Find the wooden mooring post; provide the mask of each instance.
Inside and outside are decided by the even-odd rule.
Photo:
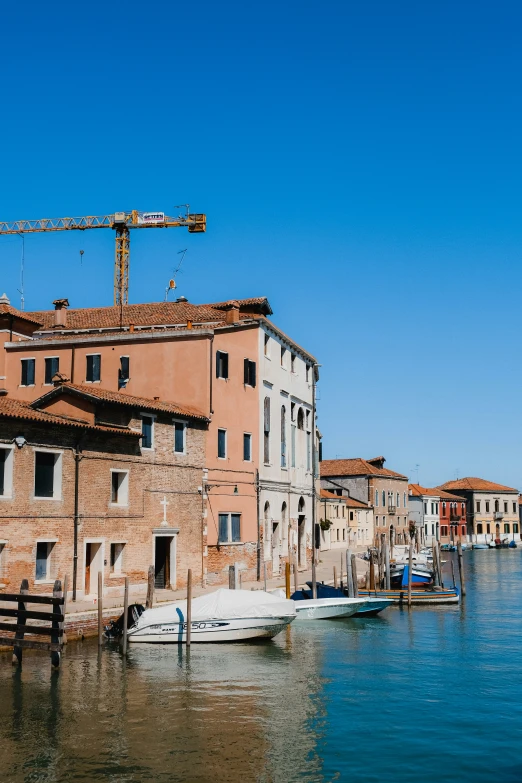
[[[150,565],[148,571],[147,591],[146,602],[146,609],[152,608],[153,604],[154,597],[155,577],[155,570],[153,565]]]
[[[346,573],[347,591],[348,597],[355,598],[354,593],[352,567],[351,553],[350,550],[346,550]]]
[[[192,570],[188,568],[187,581],[187,603],[186,622],[187,626],[186,631],[186,641],[187,649],[191,644],[191,633],[192,611]]]
[[[457,544],[457,555],[458,563],[459,577],[462,597],[466,595],[466,590],[465,577],[463,563],[463,558],[462,545],[460,539]]]
[[[127,656],[128,636],[128,615],[129,593],[129,577],[125,577],[124,590],[124,604],[123,623],[123,627],[122,648],[123,656]]]
[[[384,543],[385,550],[384,555],[385,564],[384,562],[385,573],[384,575],[385,581],[385,589],[390,591],[391,587],[390,560],[390,548],[386,541]]]
[[[4,631],[15,635],[8,636],[0,635],[0,644],[13,645],[13,656],[12,661],[14,665],[22,665],[23,649],[32,649],[49,651],[51,655],[51,663],[54,668],[59,667],[62,648],[64,641],[64,626],[67,583],[64,579],[64,591],[60,580],[55,581],[52,595],[29,595],[28,580],[24,579],[21,584],[20,592],[14,594],[4,593],[0,595],[0,601],[16,603],[16,608],[0,608],[0,617],[14,618],[16,623],[0,622],[0,631]],[[46,610],[27,609],[28,604],[46,604],[51,605],[53,611]],[[52,625],[27,625],[27,619],[34,619],[40,621],[50,621]],[[34,636],[48,636],[50,641],[34,640]]]
[[[333,566],[333,585],[336,590],[337,588],[337,571],[336,566]]]
[[[286,598],[290,600],[291,592],[291,569],[290,562],[285,562],[285,584]]]
[[[374,556],[373,552],[370,552],[369,569],[369,591],[375,591],[375,573],[374,560]]]
[[[412,578],[413,556],[413,545],[410,541],[409,549],[408,572],[408,607],[410,608],[412,604]]]
[[[294,579],[294,592],[298,592],[298,574],[297,561],[294,561],[293,567]]]
[[[353,597],[358,597],[358,584],[356,554],[351,554],[351,565],[353,585]]]
[[[101,571],[98,571],[98,596],[97,600],[98,604],[97,608],[98,626],[98,644],[100,648],[103,643],[103,576]]]

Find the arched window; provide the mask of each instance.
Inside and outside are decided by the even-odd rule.
[[[269,501],[265,502],[264,511],[264,516],[265,524],[269,522],[270,516],[270,506]]]
[[[286,432],[286,409],[284,405],[281,408],[281,467],[286,468],[287,466],[287,455]]]
[[[264,403],[264,460],[265,464],[269,464],[270,460],[270,398],[265,396]]]
[[[287,503],[283,501],[281,509],[281,520],[284,526],[286,523],[287,507]]]
[[[375,490],[375,506],[378,507],[379,505],[379,491],[377,490]]]
[[[305,502],[303,497],[300,497],[300,499],[298,503],[298,510],[299,514],[303,514],[305,510]]]
[[[386,507],[386,494],[385,490],[382,490],[382,503],[383,507]]]
[[[495,512],[498,512],[499,510],[499,501],[497,500],[495,500],[494,508]]]
[[[304,413],[302,408],[299,408],[297,416],[297,425],[298,429],[303,430],[304,428]]]

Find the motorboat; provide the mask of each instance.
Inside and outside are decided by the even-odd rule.
[[[409,565],[402,563],[396,563],[390,566],[390,582],[392,589],[396,589],[408,584],[408,575]],[[412,585],[419,586],[427,586],[433,584],[433,573],[428,567],[418,563],[412,566]]]
[[[364,596],[364,605],[359,605],[353,617],[375,616],[385,609],[393,603],[392,599]],[[338,588],[322,583],[317,583],[317,595],[318,599],[323,598],[334,598],[342,597],[346,593]],[[307,586],[311,587],[311,583],[307,582]]]
[[[293,601],[261,591],[233,590],[223,588],[191,600],[191,643],[210,642],[229,642],[273,638],[291,623],[297,616],[296,607]],[[128,629],[128,643],[140,643],[186,644],[187,618],[187,601],[183,600],[144,610],[140,605],[130,606],[132,623]],[[122,617],[106,631],[106,636],[117,636],[123,625]]]
[[[367,599],[359,598],[334,597],[326,598],[302,598],[298,595],[304,592],[302,591],[292,594],[292,599],[295,603],[297,613],[296,622],[304,621],[343,618],[350,617],[356,615],[359,609],[365,608],[368,604]]]
[[[473,543],[472,548],[475,550],[486,550],[490,548],[490,546],[486,543]]]

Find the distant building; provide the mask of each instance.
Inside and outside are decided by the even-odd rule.
[[[408,538],[409,518],[408,491],[408,480],[406,476],[384,467],[385,458],[381,456],[370,460],[360,458],[328,460],[323,460],[320,464],[321,488],[336,492],[346,490],[350,497],[367,504],[373,509],[374,519],[374,535],[394,531],[396,543],[406,542]]]
[[[443,490],[438,490],[440,497],[440,539],[441,543],[453,543],[457,542],[459,538],[465,542],[467,539],[467,503],[461,496],[449,493]]]
[[[416,525],[420,542],[430,545],[435,541],[443,543],[449,543],[456,540],[460,536],[466,539],[467,532],[466,523],[466,501],[460,496],[454,495],[437,488],[426,488],[416,484],[409,484],[409,495],[410,521]]]
[[[506,538],[520,540],[520,524],[518,499],[519,495],[518,490],[479,478],[473,477],[468,477],[457,480],[447,482],[438,488],[464,498],[467,502],[467,532],[472,541],[481,542]]]
[[[317,516],[321,529],[321,550],[340,548],[354,548],[358,546],[366,547],[372,545],[374,536],[373,515],[373,508],[366,503],[355,499],[348,496],[339,489],[340,495],[324,489],[320,491],[319,505]]]

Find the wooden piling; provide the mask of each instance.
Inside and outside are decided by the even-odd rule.
[[[439,541],[438,543],[438,556],[439,574],[440,587],[444,588],[443,574],[442,567],[442,562],[441,545]]]
[[[315,600],[317,597],[317,588],[316,573],[315,552],[312,555],[312,598]]]
[[[286,561],[285,566],[285,578],[286,598],[290,600],[291,592],[291,574],[290,563]]]
[[[353,584],[352,565],[351,558],[351,554],[350,550],[346,550],[346,575],[347,589],[348,597],[354,597]]]
[[[352,572],[353,588],[353,597],[358,597],[358,584],[356,555],[351,553],[351,559],[350,557],[351,563]]]
[[[451,568],[453,583],[453,587],[455,590],[456,586],[456,583],[454,565],[454,561],[452,557],[451,562]]]
[[[413,556],[413,545],[410,541],[409,549],[408,574],[408,607],[411,607],[412,603],[412,578]]]
[[[18,611],[18,621],[15,636],[15,640],[24,640],[24,628],[26,621],[26,614],[25,616],[26,604],[23,602],[19,601],[17,605]],[[12,661],[13,665],[22,665],[22,646],[17,646],[15,645],[13,649],[13,656]],[[29,585],[27,579],[23,579],[21,583],[20,592],[21,595],[28,593]]]
[[[57,618],[52,620],[52,628],[50,638],[52,644],[58,644],[60,640],[60,624],[59,619],[62,614],[62,608],[57,604],[53,604],[53,615]],[[60,665],[61,653],[59,650],[51,650],[51,666],[56,669],[58,669]],[[53,588],[53,598],[61,598],[63,597],[61,580],[55,580]]]
[[[341,552],[340,576],[340,588],[342,591],[343,587],[343,555]]]
[[[466,590],[464,569],[463,564],[463,555],[461,542],[460,539],[457,545],[458,564],[460,585],[461,591],[461,595],[464,596],[466,595]]]
[[[435,586],[440,586],[440,581],[438,565],[437,554],[437,548],[436,543],[433,543],[432,546],[433,569],[434,575],[434,582]]]
[[[335,566],[333,566],[333,585],[336,590],[337,588],[337,570]]]
[[[186,643],[187,647],[190,647],[191,641],[192,603],[192,570],[188,568],[187,581],[187,600],[186,623],[187,626],[186,631]]]
[[[385,589],[390,591],[391,587],[390,563],[390,549],[387,543],[385,541]]]
[[[98,599],[97,597],[98,604],[97,608],[98,628],[98,644],[100,648],[103,643],[103,576],[101,570],[98,573]]]
[[[370,553],[369,568],[369,587],[370,591],[375,591],[375,573],[374,560],[374,556],[373,552]]]
[[[297,561],[295,560],[293,565],[294,581],[294,592],[298,592],[298,574]]]
[[[148,571],[147,591],[146,602],[146,609],[150,609],[153,605],[155,580],[155,570],[153,565],[150,565]]]
[[[263,563],[264,584],[264,590],[266,593],[267,589],[267,573],[266,562]]]
[[[129,577],[125,577],[124,590],[124,604],[123,623],[123,627],[122,648],[123,656],[127,656],[128,634],[128,615],[129,593]]]

